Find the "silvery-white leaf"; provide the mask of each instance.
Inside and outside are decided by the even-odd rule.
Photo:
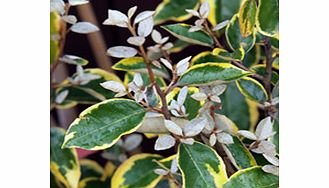
[[[195,26],[197,26],[203,28],[202,24],[205,22],[205,19],[199,19],[195,21]]]
[[[175,110],[171,110],[170,112],[175,116],[177,117],[181,117],[181,115]]]
[[[279,167],[272,165],[266,165],[262,167],[262,170],[265,172],[273,174],[279,176]]]
[[[231,135],[225,132],[221,132],[217,134],[217,138],[218,142],[225,144],[230,144],[234,143],[233,139]]]
[[[217,140],[216,135],[217,134],[212,133],[209,138],[209,142],[210,146],[214,146],[215,145]]]
[[[168,69],[172,70],[172,66],[171,63],[167,60],[163,58],[160,58],[160,60]]]
[[[156,45],[147,47],[147,49],[155,53],[159,53],[160,51],[160,46],[162,45],[157,44]]]
[[[157,44],[161,44],[162,41],[161,40],[162,38],[161,33],[156,30],[153,30],[151,36],[154,42],[159,43]]]
[[[94,25],[89,22],[78,22],[73,25],[72,24],[71,30],[74,32],[82,34],[86,34],[94,32],[99,31],[99,28],[98,27]]]
[[[206,1],[202,3],[200,7],[199,12],[202,18],[207,18],[209,14],[210,10],[210,6],[208,2]]]
[[[121,92],[120,92],[114,95],[114,97],[121,97],[126,95],[128,93],[125,91]]]
[[[119,82],[115,81],[107,81],[99,84],[104,88],[112,91],[117,93],[121,92],[125,92],[126,90],[125,86]]]
[[[70,24],[75,24],[77,22],[77,18],[73,15],[65,15],[61,17],[63,18],[62,19],[66,22]]]
[[[205,93],[199,92],[200,93],[195,93],[191,95],[192,98],[198,101],[203,101],[207,99],[207,95]]]
[[[270,103],[266,101],[264,103],[264,107],[266,107],[266,108],[271,106],[271,103]]]
[[[126,15],[119,11],[115,10],[113,10],[109,9],[108,12],[108,19],[107,19],[102,23],[105,25],[115,25],[121,27],[128,27],[127,22],[128,24],[128,17]]]
[[[165,122],[165,126],[169,131],[170,132],[176,135],[184,136],[183,135],[183,133],[181,128],[177,124],[170,120],[164,120]]]
[[[186,115],[186,109],[184,105],[183,105],[179,107],[181,108],[180,109],[182,113]]]
[[[236,133],[236,131],[234,127],[234,122],[233,122],[228,118],[224,115],[219,114],[215,114],[215,118],[216,124],[218,129],[229,133],[234,134]]]
[[[255,133],[257,137],[258,140],[262,140],[266,139],[271,136],[273,135],[273,129],[271,119],[271,117],[269,116],[260,121],[258,125],[257,126]]]
[[[142,77],[140,73],[135,73],[134,76],[133,81],[136,85],[136,86],[140,88],[141,87],[143,86],[143,81]]]
[[[203,130],[205,126],[208,122],[207,119],[203,118],[194,118],[194,119],[189,122],[189,123],[185,125],[183,129],[184,133],[185,136],[190,137],[194,136],[198,134]]]
[[[251,140],[256,140],[257,138],[255,134],[249,131],[245,130],[239,130],[238,133],[239,135],[243,135],[242,136]]]
[[[145,19],[139,23],[137,32],[139,36],[147,37],[152,32],[154,24],[153,17],[149,17]]]
[[[59,60],[65,63],[77,65],[82,65],[81,62],[88,62],[87,60],[77,56],[73,55],[64,55],[63,57],[59,58]]]
[[[203,29],[203,27],[199,26],[193,26],[187,31],[189,32],[193,32],[198,31]]]
[[[261,154],[264,152],[258,148],[255,148],[250,151],[253,151],[254,153]]]
[[[162,67],[159,61],[155,60],[151,62],[153,63],[152,64],[157,67],[161,69]]]
[[[135,7],[131,7],[128,11],[128,18],[130,19],[135,13],[137,9],[137,6],[133,6]]]
[[[145,39],[146,38],[137,36],[135,37],[129,37],[127,40],[128,43],[133,45],[140,46],[144,44],[145,40]]]
[[[179,61],[176,66],[177,68],[177,75],[180,76],[184,73],[185,73],[189,66],[189,60],[190,60],[192,56],[188,56],[190,57],[187,57]]]
[[[55,101],[57,104],[61,104],[63,101],[64,103],[64,101],[68,95],[69,94],[69,90],[65,90],[61,92],[56,96]]]
[[[199,13],[195,10],[191,9],[186,9],[185,11],[193,15],[193,16],[200,17]]]
[[[166,43],[164,46],[163,44],[162,50],[168,50],[172,48],[174,46],[173,43],[170,42]],[[168,37],[164,37],[166,38],[162,38],[165,39]],[[169,39],[170,38],[168,38],[168,39]]]
[[[136,24],[150,17],[152,17],[152,15],[156,12],[154,11],[144,11],[140,13],[136,16],[136,17],[134,21],[134,24]]]
[[[136,91],[134,95],[135,100],[136,102],[140,102],[145,98],[145,94],[143,92],[137,91]]]
[[[272,99],[271,104],[273,105],[277,105],[279,102],[279,97],[276,97]]]
[[[127,160],[127,158],[128,158],[126,154],[120,154],[118,158],[118,160],[121,162],[125,162],[123,161]]]
[[[182,138],[181,140],[180,138],[180,142],[191,145],[193,145],[195,140],[192,138],[185,138],[187,139]]]
[[[134,91],[135,92],[139,90],[139,88],[134,82],[130,82],[129,84],[128,82],[128,90],[129,92]]]
[[[79,75],[83,75],[84,73],[83,67],[81,65],[77,65],[76,69],[76,73]]]
[[[145,116],[146,118],[150,118],[163,117],[163,114],[156,112],[146,112]]]
[[[215,127],[215,123],[213,119],[209,113],[210,112],[204,112],[206,113],[201,113],[201,117],[205,118],[207,121],[207,123],[204,130],[207,130],[211,132],[214,128]]]
[[[201,86],[199,87],[200,91],[200,92],[204,93],[208,95],[213,95],[210,87],[208,86]]]
[[[162,175],[167,175],[169,172],[166,170],[162,169],[158,168],[160,169],[155,169],[154,172],[155,174]]]
[[[68,0],[69,4],[72,6],[80,5],[85,4],[90,2],[87,0]]]
[[[115,46],[117,47],[112,47],[107,50],[107,52],[110,56],[120,58],[127,58],[135,56],[138,52],[137,51],[135,48],[124,46]]]
[[[213,27],[213,29],[211,30],[215,31],[219,30],[225,27],[229,22],[229,20],[226,20],[222,22]]]
[[[163,44],[169,40],[169,37],[165,37],[161,39],[160,44]]]
[[[137,134],[132,134],[128,136],[127,136],[124,143],[124,148],[128,151],[130,151],[138,147],[141,143],[143,139],[141,135]]]
[[[264,140],[260,142],[258,146],[258,149],[263,153],[269,156],[275,156],[276,154],[275,146],[272,142],[268,141],[264,141]]]
[[[279,159],[277,157],[264,154],[263,153],[264,158],[272,164],[276,166],[279,166]]]
[[[186,99],[188,92],[188,87],[186,86],[184,86],[180,91],[177,98],[177,104],[178,106],[182,106],[184,103]]]
[[[169,110],[175,109],[178,110],[179,108],[179,107],[176,100],[172,100],[169,106]]]
[[[84,75],[79,76],[79,79],[80,85],[84,85],[88,83],[93,80],[95,80],[101,78],[101,76],[99,75],[87,73],[82,74]]]
[[[170,171],[172,173],[176,173],[178,170],[177,158],[175,157],[172,161]]]
[[[210,100],[217,103],[221,103],[221,99],[217,96],[216,95],[212,95],[211,97],[210,95]]]
[[[175,138],[170,135],[166,135],[167,134],[163,135],[160,135],[157,140],[156,140],[154,149],[157,150],[165,150],[170,148],[174,146],[176,141],[175,142]]]
[[[65,12],[65,4],[63,0],[51,0],[50,3],[50,11],[52,12],[54,11],[61,15],[63,15]]]
[[[218,85],[214,85],[216,86],[211,87],[211,91],[212,95],[214,95],[218,96],[222,94],[226,90],[227,86],[228,85],[220,84]]]

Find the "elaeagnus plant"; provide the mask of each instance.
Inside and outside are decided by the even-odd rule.
[[[141,187],[226,188],[279,188],[279,115],[279,27],[278,12],[279,0],[165,0],[154,10],[142,10],[136,6],[126,10],[108,10],[108,18],[102,23],[109,27],[119,27],[127,29],[130,34],[126,36],[128,45],[112,46],[106,51],[109,56],[122,59],[113,65],[111,69],[126,72],[123,80],[114,74],[98,68],[82,68],[89,62],[85,58],[63,53],[63,43],[68,32],[86,34],[97,31],[98,27],[88,22],[78,21],[74,15],[68,15],[69,6],[76,6],[89,2],[85,0],[69,0],[67,4],[60,0],[51,0],[51,11],[50,15],[51,27],[51,72],[62,62],[76,67],[76,72],[61,83],[52,83],[51,108],[70,108],[78,104],[91,104],[71,124],[67,130],[51,126],[51,175],[53,187],[82,188],[92,187],[133,188]],[[103,150],[102,157],[108,160],[106,166],[100,166],[97,162],[87,159],[77,160],[76,147],[88,150]],[[192,45],[203,46],[208,50],[187,57],[178,55],[184,48]],[[154,153],[142,153],[142,138],[155,138]],[[171,149],[174,153],[169,158],[157,154],[159,150]],[[181,57],[179,61],[172,61],[172,53]],[[183,23],[190,19],[195,20],[193,25]],[[152,41],[152,45],[146,47],[145,40]]]

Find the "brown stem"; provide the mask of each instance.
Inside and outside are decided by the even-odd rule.
[[[247,71],[252,72],[249,68],[246,67],[241,63],[234,61],[232,61],[232,64],[242,69]],[[262,81],[264,80],[264,77],[263,76],[256,73],[253,73],[251,76]]]
[[[271,87],[272,69],[272,63],[274,59],[272,57],[272,49],[269,37],[266,37],[264,43],[265,52],[266,58],[266,73],[264,79],[264,84],[266,91],[268,95],[268,102],[271,102]]]

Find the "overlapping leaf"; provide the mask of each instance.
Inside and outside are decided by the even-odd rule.
[[[259,0],[259,3],[257,15],[257,20],[256,24],[258,29],[260,33],[266,36],[274,36],[278,34],[279,30],[279,0]]]
[[[228,63],[228,61],[222,58],[217,55],[214,55],[212,52],[208,51],[204,51],[206,52],[202,52],[193,57],[191,61],[191,64],[194,65],[210,62],[227,63]]]
[[[241,93],[247,97],[247,98],[256,102],[263,103],[268,99],[268,97],[265,89],[257,80],[247,77],[243,78],[240,78],[242,79],[236,81],[238,87]]]

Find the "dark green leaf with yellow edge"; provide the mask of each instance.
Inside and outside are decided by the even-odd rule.
[[[230,21],[226,28],[226,32],[225,33],[227,42],[229,46],[232,50],[236,50],[240,48],[242,46],[246,53],[250,51],[254,45],[255,44],[256,36],[256,32],[253,33],[247,37],[243,37],[241,34],[239,20],[239,15],[237,14],[235,14]]]
[[[98,95],[107,99],[113,98],[116,93],[113,92],[102,87],[100,84],[106,81],[111,80],[119,82],[121,82],[120,78],[118,77],[114,74],[101,69],[95,68],[91,68],[93,69],[85,69],[84,71],[85,73],[89,73],[97,75],[98,75],[102,78],[92,80],[88,83],[84,85],[75,86],[71,84],[68,80],[64,80],[60,85],[62,86],[56,90],[56,94],[58,94],[65,90],[68,90],[69,92],[68,96],[65,99],[61,104],[56,104],[57,109],[58,108],[70,108],[74,106],[79,103],[82,104],[94,104],[98,102],[102,101],[100,97]],[[71,77],[76,77],[76,74]],[[89,91],[91,90],[92,92]]]
[[[186,12],[186,9],[197,9],[199,0],[165,0],[157,6],[155,15],[154,20],[156,24],[159,24],[170,20],[178,22],[184,21],[190,18],[191,16],[193,16]]]
[[[272,174],[267,173],[262,170],[261,167],[257,166],[256,167],[246,168],[248,169],[241,170],[232,175],[227,182],[223,187],[224,188],[274,188],[278,188],[279,186],[279,177]]]
[[[228,83],[226,91],[221,95],[220,96],[222,103],[222,109],[218,112],[225,115],[230,119],[242,130],[253,130],[253,128],[256,124],[258,120],[259,114],[256,102],[251,101],[247,99],[244,95],[241,94],[237,87],[235,82],[233,82],[229,84]]]
[[[63,148],[81,148],[89,150],[100,150],[108,148],[115,144],[117,140],[119,140],[121,136],[132,133],[139,128],[144,118],[145,112],[144,108],[135,102],[131,100],[125,99],[110,99],[94,105],[88,108],[82,112],[79,116],[70,126],[66,134],[64,143],[63,144]]]
[[[268,99],[268,97],[265,88],[256,80],[252,78],[246,77],[245,78],[241,78],[241,79],[236,81],[238,88],[242,94],[246,96],[247,98],[256,102],[263,103]]]
[[[62,185],[61,184],[55,176],[50,172],[50,188],[61,188],[64,186]]]
[[[278,34],[279,30],[279,0],[259,0],[257,15],[256,25],[260,33],[266,36],[271,36],[269,37],[275,36]]]
[[[127,88],[128,87],[128,83],[132,82],[134,77],[135,72],[127,72],[125,75],[124,80],[124,84]],[[149,86],[151,84],[150,80],[149,75],[145,73],[141,73],[141,76],[143,80],[143,86]],[[165,80],[164,82],[163,78],[158,77],[154,78],[156,79],[156,83],[161,87],[165,87],[166,85]]]
[[[243,48],[241,46],[240,48],[232,52],[228,52],[227,50],[220,48],[215,48],[212,53],[215,55],[219,56],[221,58],[226,60],[227,61],[239,61],[243,60],[244,56],[245,56],[245,52]]]
[[[256,161],[250,152],[245,146],[239,138],[235,136],[233,136],[233,141],[235,142],[231,144],[223,145],[225,151],[228,156],[232,162],[234,166],[238,169],[243,169],[248,168],[253,166],[257,166]]]
[[[132,58],[127,58],[123,59],[115,64],[115,65],[111,67],[115,70],[128,71],[140,73],[148,73],[146,65],[143,58],[141,57],[130,57]],[[169,74],[167,70],[163,67],[159,68],[157,67],[152,64],[151,66],[153,71],[156,76],[162,77],[167,79],[169,78]]]
[[[261,48],[260,45],[256,44],[255,44],[253,48],[247,53],[245,55],[243,61],[243,65],[249,68],[250,67],[259,63],[260,59],[261,52]]]
[[[231,17],[239,11],[241,0],[207,0],[210,6],[210,13],[208,19],[212,25],[215,25],[220,23],[223,21],[231,19]]]
[[[203,103],[199,101],[194,100],[191,96],[192,95],[199,92],[199,89],[195,87],[189,87],[187,96],[184,102],[184,105],[186,109],[186,114],[188,114],[187,118],[190,120],[191,120],[197,116],[198,115],[198,111],[202,106]],[[177,97],[180,91],[180,88],[176,88],[167,95],[167,101],[170,105],[170,101],[173,99],[177,100]]]
[[[100,178],[104,173],[104,169],[95,161],[88,159],[81,159],[80,162],[81,174],[81,178],[79,179],[83,179],[89,177],[95,177]]]
[[[273,131],[277,133],[271,137],[270,138],[269,140],[276,146],[275,149],[276,147],[276,152],[279,153],[279,121],[275,119],[274,118],[273,125]]]
[[[110,186],[110,182],[102,181],[98,178],[96,177],[88,177],[84,179],[79,182],[79,188],[109,188]]]
[[[213,46],[214,42],[211,36],[210,36],[206,33],[203,31],[199,31],[191,32],[187,31],[192,27],[190,25],[179,23],[175,24],[174,24],[162,26],[165,30],[179,39],[189,43],[205,46]]]
[[[266,65],[262,64],[258,65],[256,65],[251,67],[251,70],[256,73],[260,75],[265,76],[266,74]],[[274,85],[278,82],[279,78],[278,72],[277,74],[275,71],[272,71],[272,74],[271,83]]]
[[[56,178],[57,179],[67,187],[73,188],[77,188],[80,176],[80,168],[79,163],[77,158],[77,154],[75,149],[61,149],[61,146],[64,140],[65,130],[61,128],[53,127],[50,130],[50,169],[53,174]]]
[[[228,60],[226,60],[217,55],[214,55],[212,52],[208,51],[204,51],[206,52],[202,52],[192,58],[191,63],[193,65],[194,65],[210,62],[227,63],[228,63]]]
[[[182,173],[183,183],[183,188],[212,188],[221,187],[227,180],[227,176],[224,163],[220,156],[210,147],[199,142],[195,142],[191,145],[180,143],[178,151],[178,164],[179,168]]]
[[[240,8],[239,15],[239,20],[240,30],[243,37],[247,37],[248,36],[254,32],[254,27],[256,20],[256,13],[257,7],[256,0],[244,0]]]
[[[58,40],[56,40],[55,41],[54,36],[59,35],[60,25],[60,17],[57,12],[50,12],[50,48],[50,64],[54,63],[57,59],[59,55],[59,44]]]
[[[189,43],[179,39],[178,39],[173,43],[173,47],[168,50],[172,53],[177,53],[183,50],[190,45]]]
[[[279,57],[275,58],[275,59],[272,63],[272,67],[278,70],[279,70]]]
[[[162,178],[162,180],[157,184],[155,188],[179,188],[179,186],[171,179],[166,178]],[[177,157],[176,153],[175,155],[170,156],[166,158],[162,159],[158,161],[159,163],[157,164],[161,163],[161,165],[159,165],[159,168],[166,169],[170,170],[172,163],[173,159]],[[178,182],[182,183],[182,179],[180,175],[176,174],[173,174],[173,175]],[[179,174],[179,171],[178,172]]]
[[[140,154],[134,155],[120,165],[113,175],[111,183],[111,188],[123,188],[121,187],[130,188],[134,188],[138,187],[149,188],[155,187],[156,184],[161,180],[162,176],[154,173],[155,169],[159,168],[159,165],[153,160],[160,160],[163,158],[159,155],[155,154],[147,154],[143,153],[145,154]]]
[[[187,70],[180,78],[178,82],[179,85],[210,85],[215,83],[217,84],[221,83],[225,83],[239,79],[245,76],[252,74],[239,68],[231,64],[227,63],[203,63],[205,64],[194,65]]]

